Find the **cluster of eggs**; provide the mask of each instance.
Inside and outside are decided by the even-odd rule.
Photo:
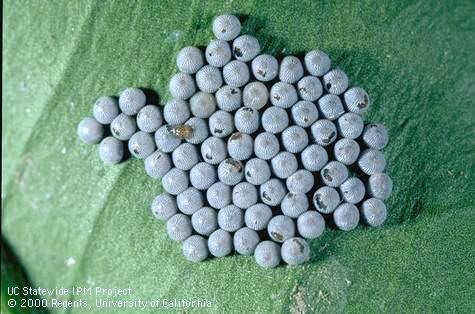
[[[86,117],[79,123],[77,131],[79,138],[84,142],[88,144],[99,144],[99,154],[102,161],[107,164],[116,164],[124,160],[128,154],[124,147],[127,145],[130,153],[136,158],[143,159],[153,153],[156,148],[153,135],[163,123],[162,111],[160,107],[152,104],[147,104],[147,98],[145,93],[141,89],[132,87],[121,92],[119,98],[108,96],[100,97],[93,106],[93,117]]]
[[[320,50],[309,51],[302,60],[291,55],[279,60],[272,55],[262,54],[258,40],[250,34],[240,35],[242,25],[237,17],[224,14],[213,19],[213,32],[215,37],[203,51],[195,47],[185,47],[178,53],[176,61],[179,72],[170,79],[169,89],[172,99],[162,108],[146,104],[146,96],[140,89],[128,88],[120,94],[118,101],[110,97],[101,97],[94,105],[94,118],[86,118],[78,126],[78,135],[87,143],[100,143],[100,156],[105,163],[117,163],[124,157],[123,141],[127,140],[130,154],[144,160],[147,174],[161,180],[164,191],[153,200],[152,212],[158,219],[166,221],[168,235],[172,240],[183,241],[183,253],[188,260],[195,262],[204,261],[209,255],[220,257],[236,252],[243,255],[253,255],[259,265],[269,268],[279,265],[282,260],[291,266],[308,261],[311,252],[306,240],[320,237],[330,220],[340,230],[351,231],[362,221],[370,226],[380,226],[386,218],[387,210],[384,202],[392,192],[392,180],[383,172],[386,164],[382,150],[388,143],[388,132],[382,124],[365,124],[361,116],[368,108],[370,102],[366,91],[359,87],[349,87],[348,76],[340,69],[331,67],[331,59]],[[103,138],[103,124],[110,124],[111,136]]]

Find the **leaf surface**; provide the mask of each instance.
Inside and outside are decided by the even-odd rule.
[[[212,302],[212,308],[180,308],[179,311],[248,312],[284,311],[293,313],[312,312],[467,312],[475,306],[473,274],[475,218],[474,209],[475,59],[475,5],[469,1],[439,3],[416,1],[344,3],[301,1],[110,1],[11,1],[4,2],[2,113],[2,231],[25,267],[33,286],[132,288],[132,295],[123,300],[206,299]],[[206,45],[212,37],[211,24],[213,16],[224,13],[244,15],[244,30],[257,36],[266,52],[281,55],[296,54],[316,48],[327,51],[335,65],[347,72],[353,85],[366,88],[373,102],[365,120],[384,123],[389,130],[390,143],[385,150],[389,173],[394,182],[393,196],[388,200],[389,218],[384,227],[376,229],[361,227],[349,233],[328,229],[321,238],[310,242],[314,257],[306,266],[268,270],[260,269],[252,258],[235,256],[194,264],[184,261],[179,244],[167,239],[164,224],[153,219],[149,208],[153,199],[161,190],[160,183],[146,176],[142,161],[132,160],[115,167],[103,166],[99,159],[97,147],[84,145],[76,137],[76,127],[81,118],[90,115],[92,104],[100,95],[116,95],[128,85],[156,89],[163,104],[170,98],[167,89],[168,80],[175,71],[175,57],[180,48],[191,45]],[[92,311],[100,313],[103,309],[95,307],[96,294],[70,297],[72,301],[82,299],[92,306]],[[92,312],[85,308],[53,308],[52,312]],[[138,310],[128,307],[126,311],[133,313]]]

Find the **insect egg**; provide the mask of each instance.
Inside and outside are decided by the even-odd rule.
[[[172,126],[168,125],[167,127],[167,131],[172,135],[180,139],[187,139],[191,138],[193,131],[192,127],[189,125],[182,125]]]

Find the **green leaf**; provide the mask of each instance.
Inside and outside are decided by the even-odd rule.
[[[38,313],[49,313],[41,304],[42,301],[39,298],[25,294],[23,291],[31,287],[24,270],[19,263],[17,259],[2,236],[1,245],[1,296],[0,309],[1,313],[9,314]]]
[[[474,174],[475,68],[475,6],[472,1],[442,2],[386,1],[356,3],[300,1],[97,1],[4,1],[2,112],[2,233],[27,271],[33,286],[56,287],[131,288],[132,295],[112,300],[205,299],[211,302],[211,312],[232,312],[468,312],[474,308],[473,274],[475,217],[473,197],[475,190]],[[387,170],[394,180],[394,192],[388,203],[390,214],[386,225],[376,230],[361,226],[349,234],[329,228],[321,238],[311,242],[313,258],[306,266],[263,270],[250,257],[234,256],[192,265],[183,259],[179,244],[166,239],[164,224],[153,219],[149,209],[152,200],[161,190],[160,184],[145,174],[142,161],[132,160],[115,167],[101,165],[96,146],[83,145],[76,137],[76,127],[81,118],[90,114],[93,101],[101,95],[114,95],[127,86],[154,88],[160,95],[162,104],[169,98],[167,87],[169,77],[176,71],[174,59],[179,49],[189,45],[205,45],[212,38],[211,23],[213,16],[223,13],[238,14],[244,16],[244,30],[256,34],[266,52],[278,54],[296,54],[316,48],[329,52],[334,64],[348,73],[352,84],[365,87],[373,103],[365,120],[385,123],[390,133],[390,144],[385,150],[388,165]],[[51,308],[52,312],[104,312],[94,304],[99,297],[94,294],[70,296],[71,301],[85,300],[91,308]],[[179,311],[207,310],[181,307]],[[132,313],[138,310],[130,307],[124,310]]]

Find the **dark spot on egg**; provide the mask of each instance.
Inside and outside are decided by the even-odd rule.
[[[361,109],[365,108],[367,105],[367,103],[365,102],[359,102],[357,105],[358,108]]]
[[[300,253],[304,253],[304,249],[305,249],[304,245],[297,239],[293,239],[293,240],[299,247],[299,249]]]
[[[279,233],[275,232],[271,232],[272,237],[279,241],[283,241],[283,236]]]
[[[262,198],[270,202],[271,200],[271,199],[265,190],[262,194]]]
[[[242,167],[240,162],[230,158],[225,160],[225,163],[230,165],[234,167],[238,173],[242,171]]]
[[[322,142],[326,144],[330,143],[336,134],[336,132],[332,131],[334,132],[331,132],[329,136],[327,137],[329,138],[324,138],[323,137]]]
[[[235,132],[237,133],[232,134],[229,140],[231,141],[238,140],[242,138],[242,134],[239,132]]]
[[[325,211],[327,208],[327,206],[323,203],[322,196],[320,193],[316,193],[318,194],[315,194],[315,202],[318,208],[319,208]]]
[[[233,52],[236,57],[242,57],[243,55],[243,54],[240,48],[239,47],[235,47]]]
[[[326,167],[323,171],[323,177],[327,180],[331,182],[333,179],[331,175],[330,176],[331,171],[327,168]]]

